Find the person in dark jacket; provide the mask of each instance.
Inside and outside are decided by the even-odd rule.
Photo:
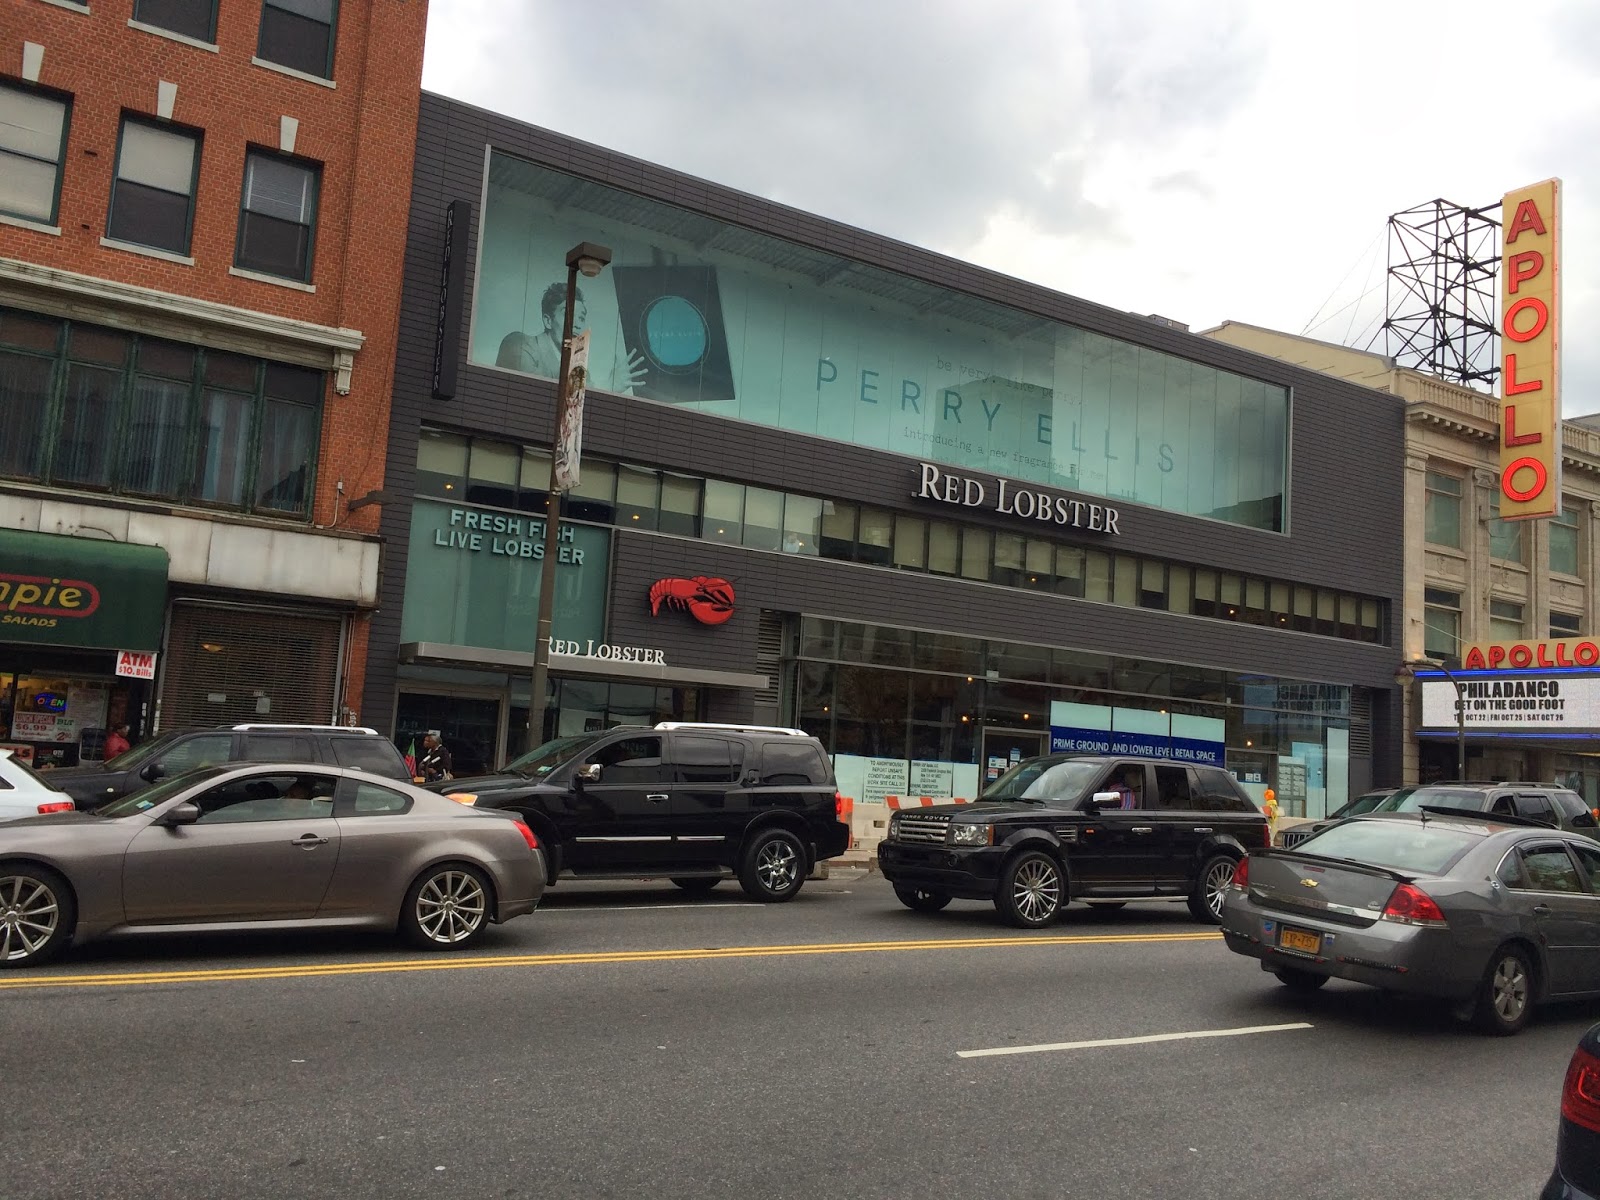
[[[425,781],[432,782],[452,778],[452,755],[442,742],[439,730],[429,730],[424,739],[424,752],[419,763],[421,773]]]

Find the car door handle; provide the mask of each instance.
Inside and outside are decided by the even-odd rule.
[[[1532,911],[1535,916],[1549,916],[1552,910],[1550,906],[1541,903],[1533,907]]]
[[[1134,834],[1150,834],[1154,832],[1153,827],[1145,826],[1131,827],[1130,832]]]
[[[313,848],[327,843],[329,839],[313,833],[306,833],[291,843],[303,848]]]
[[[651,802],[657,803],[667,801],[669,798],[668,794],[662,793],[646,794],[646,799]]]
[[[1215,831],[1212,827],[1194,827],[1193,832],[1200,834],[1209,834]]]

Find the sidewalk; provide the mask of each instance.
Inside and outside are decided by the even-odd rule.
[[[860,849],[852,849],[839,856],[825,860],[817,864],[809,878],[814,879],[827,879],[832,875],[837,876],[842,875],[849,876],[878,873],[878,863],[875,851]]]

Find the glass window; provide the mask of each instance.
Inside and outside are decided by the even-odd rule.
[[[419,436],[417,462],[416,489],[419,494],[460,500],[464,494],[468,455],[468,441],[465,437],[424,428]]]
[[[1582,626],[1581,614],[1569,613],[1552,610],[1549,615],[1549,636],[1554,639],[1569,638],[1581,636]]]
[[[162,774],[170,776],[212,764],[225,762],[230,759],[232,748],[232,735],[224,733],[197,735],[180,739],[161,754],[158,760],[158,767]]]
[[[645,468],[622,466],[618,468],[616,490],[617,523],[625,528],[652,529],[656,528],[660,481],[659,473]]]
[[[1167,608],[1166,573],[1166,564],[1162,561],[1145,559],[1140,561],[1138,567],[1138,603],[1140,607],[1162,609]]]
[[[1086,584],[1086,574],[1085,551],[1079,546],[1058,546],[1055,553],[1054,590],[1059,594],[1080,597],[1085,596]]]
[[[1084,553],[1085,575],[1084,598],[1099,602],[1110,602],[1112,595],[1112,556],[1104,551],[1091,550]]]
[[[1452,659],[1458,658],[1460,649],[1461,594],[1428,587],[1425,591],[1425,631],[1424,651],[1429,657]]]
[[[1279,628],[1289,628],[1291,609],[1291,586],[1286,583],[1274,582],[1270,584],[1269,609],[1270,624]]]
[[[1193,585],[1191,568],[1175,564],[1168,567],[1168,580],[1167,609],[1172,612],[1186,614],[1191,613],[1193,601]]]
[[[658,529],[662,532],[694,537],[699,533],[701,482],[698,478],[665,472],[662,483]]]
[[[1490,623],[1490,637],[1492,641],[1514,641],[1523,637],[1525,628],[1523,604],[1504,600],[1491,599],[1489,607]]]
[[[1012,587],[1021,586],[1024,579],[1026,542],[1022,534],[998,533],[994,535],[993,552],[993,573],[991,577],[994,582]]]
[[[1524,521],[1508,521],[1500,519],[1500,493],[1496,490],[1491,493],[1489,531],[1491,558],[1517,563],[1525,563]]]
[[[310,737],[278,734],[250,734],[245,736],[241,758],[251,762],[309,762],[316,760]]]
[[[775,551],[781,549],[784,500],[784,492],[747,486],[745,493],[744,524],[742,544],[752,548]]]
[[[60,434],[55,448],[52,478],[55,482],[93,488],[105,488],[111,485],[112,442],[106,435],[108,430],[114,430],[123,388],[122,370],[72,362],[68,367],[61,409]]]
[[[829,780],[827,763],[813,744],[797,740],[793,742],[770,741],[764,744],[761,751],[760,781],[762,786],[809,786],[827,784]]]
[[[107,236],[115,240],[147,246],[186,256],[189,252],[200,147],[199,134],[134,118],[124,118],[108,217]]]
[[[1579,575],[1581,564],[1580,548],[1581,544],[1579,511],[1576,507],[1564,505],[1559,513],[1549,523],[1549,569],[1554,572],[1570,575]]]
[[[1462,481],[1459,477],[1431,470],[1425,474],[1425,517],[1427,542],[1461,549],[1461,527]]]
[[[245,481],[249,466],[250,418],[254,406],[252,396],[207,387],[202,393],[200,404],[199,437],[194,491],[198,500],[233,507],[241,507],[247,494]]]
[[[258,509],[294,513],[308,510],[313,492],[313,478],[316,462],[320,411],[318,407],[275,399],[268,394],[262,407],[255,503]]]
[[[123,485],[128,492],[156,496],[172,495],[179,490],[186,476],[186,442],[191,422],[190,408],[197,355],[193,347],[144,339],[139,346],[136,375],[121,443]]]
[[[1229,620],[1240,620],[1243,603],[1243,579],[1238,575],[1227,571],[1218,574],[1218,590],[1219,616]]]
[[[404,764],[393,744],[384,739],[369,736],[335,736],[329,739],[336,762],[342,767],[360,769],[383,775],[392,776],[405,773]]]
[[[1293,609],[1291,621],[1292,628],[1300,632],[1314,632],[1316,627],[1315,614],[1315,592],[1313,588],[1296,585],[1293,590]]]
[[[1318,589],[1316,597],[1316,617],[1315,632],[1325,636],[1338,636],[1338,593],[1323,589]]]
[[[967,526],[962,531],[961,575],[969,579],[985,581],[990,579],[992,555],[992,537],[989,531]]]
[[[705,539],[732,545],[742,544],[743,514],[745,488],[741,485],[708,479],[704,486],[704,521],[701,534]]]
[[[854,555],[857,510],[855,505],[837,501],[826,501],[823,508],[821,555],[830,558],[850,560]]]
[[[368,782],[346,780],[349,811],[341,810],[339,816],[359,817],[393,815],[399,815],[410,811],[413,801],[411,797],[392,789]],[[341,739],[348,742],[355,739]]]
[[[571,519],[611,523],[615,518],[615,504],[617,468],[615,464],[600,460],[585,459],[582,464],[578,485],[565,497],[564,511]]]
[[[893,562],[895,566],[921,570],[927,566],[927,522],[924,518],[896,515],[893,542]]]
[[[894,517],[892,513],[886,510],[863,506],[860,511],[857,550],[857,561],[885,565],[891,564]]]
[[[782,548],[785,552],[812,555],[819,554],[823,502],[816,498],[790,494],[785,497],[784,510],[784,531]]]
[[[1359,598],[1349,594],[1340,594],[1338,599],[1339,623],[1338,637],[1358,641],[1360,637],[1359,612]]]
[[[69,108],[68,101],[8,83],[0,83],[0,212],[50,225],[56,222],[61,170],[68,128]]]
[[[466,498],[470,503],[509,508],[514,507],[520,470],[520,453],[517,447],[497,442],[474,440],[471,445]]]
[[[321,166],[254,148],[247,153],[235,262],[237,267],[303,282],[312,278],[313,246]]]
[[[1248,576],[1245,580],[1244,593],[1243,618],[1249,623],[1260,625],[1269,623],[1270,618],[1267,598],[1268,590],[1266,581]]]
[[[295,821],[332,818],[337,779],[333,776],[286,773],[281,775],[256,774],[233,780],[202,792],[195,801],[201,810],[199,821],[204,824],[273,821]]]
[[[600,785],[637,785],[671,782],[671,772],[662,762],[661,738],[657,736],[636,736],[603,745],[584,756],[585,763],[598,764],[602,769]]]
[[[135,0],[133,14],[134,19],[142,23],[181,34],[206,43],[215,43],[216,0]]]
[[[321,78],[333,78],[337,0],[264,0],[256,55],[264,60]]]
[[[959,573],[960,546],[960,527],[948,522],[936,520],[928,522],[928,569],[933,572],[946,575],[955,575]]]
[[[1128,555],[1117,555],[1113,557],[1112,580],[1112,601],[1118,605],[1133,606],[1137,603],[1137,582],[1138,560]]]
[[[1583,893],[1585,889],[1576,865],[1561,845],[1554,845],[1522,849],[1521,856],[1526,889],[1538,892],[1560,892]]]
[[[672,739],[672,756],[677,782],[692,784],[718,783],[727,784],[738,781],[742,765],[742,745],[722,738],[677,734]]]
[[[1378,600],[1362,598],[1361,602],[1360,619],[1360,640],[1375,644],[1383,641],[1382,620],[1382,606]]]

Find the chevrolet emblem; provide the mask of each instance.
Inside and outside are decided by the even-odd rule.
[[[1316,880],[1308,878],[1301,878],[1299,882],[1301,886],[1314,888],[1319,886],[1319,882]]]

